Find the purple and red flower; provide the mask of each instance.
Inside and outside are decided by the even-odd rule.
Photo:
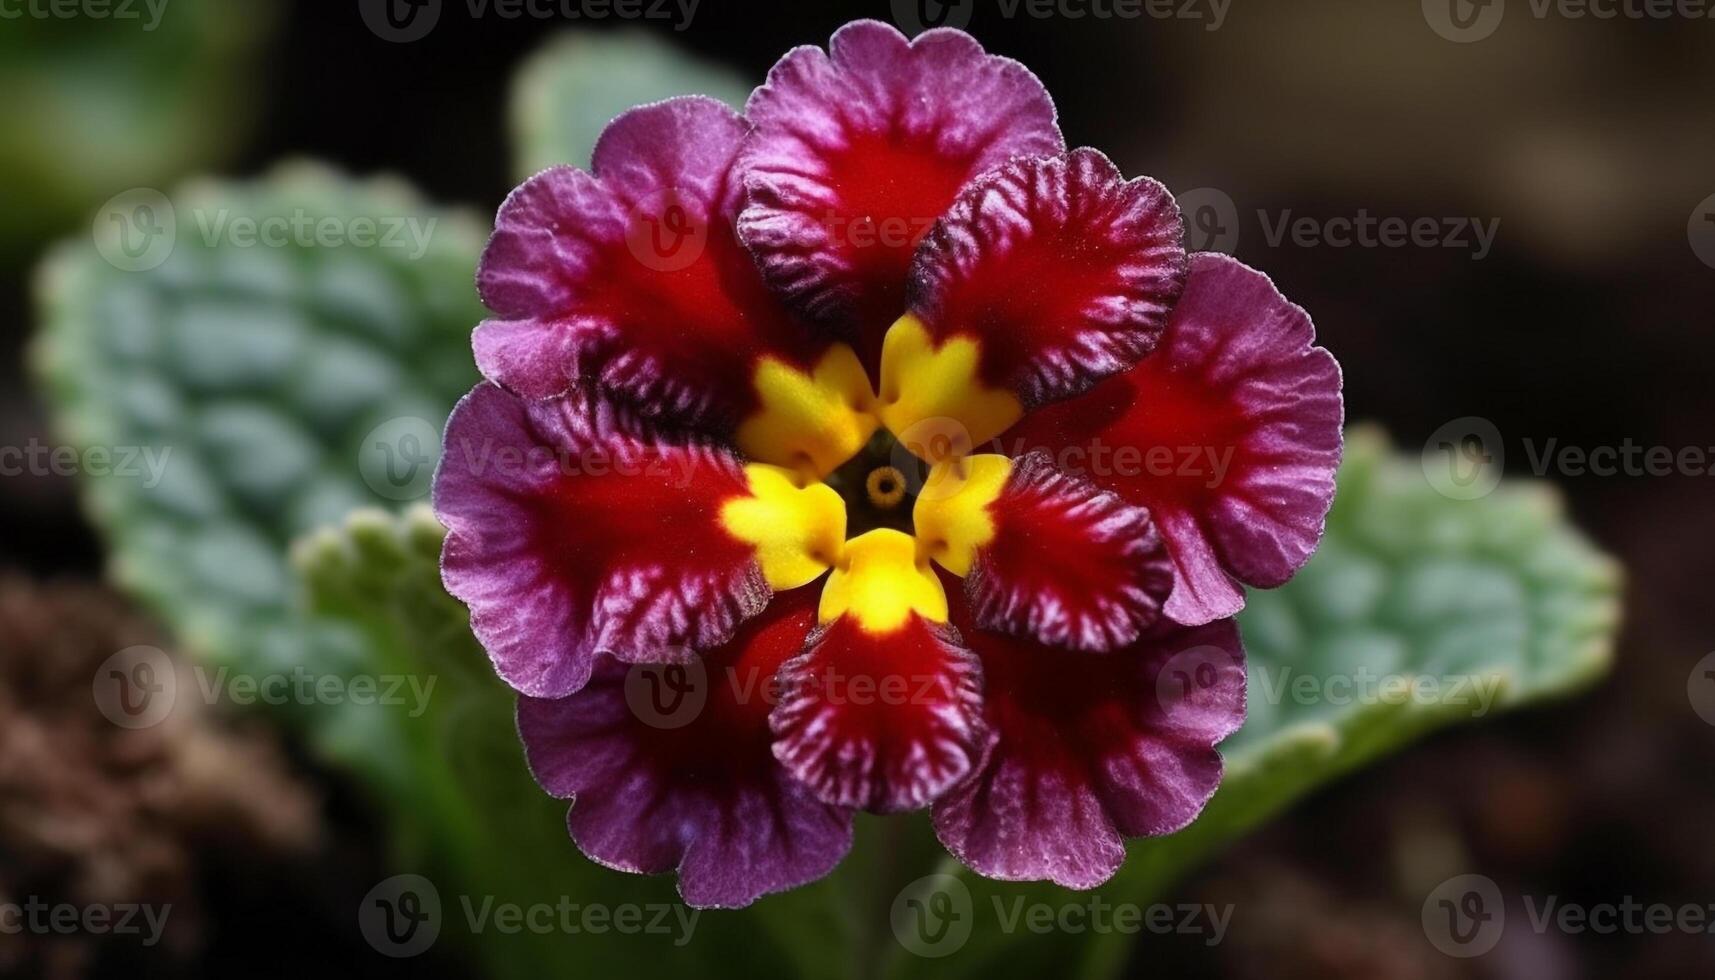
[[[607,127],[588,171],[556,167],[525,182],[502,206],[478,278],[491,318],[473,336],[483,382],[453,412],[434,500],[448,534],[442,570],[502,678],[520,693],[519,730],[538,782],[568,800],[571,837],[594,860],[630,872],[678,871],[683,898],[697,906],[738,906],[826,875],[850,847],[853,812],[931,808],[941,841],[976,872],[1090,888],[1116,872],[1128,838],[1172,833],[1194,820],[1221,780],[1218,744],[1244,720],[1245,668],[1236,624],[1246,586],[1277,587],[1307,561],[1322,533],[1341,447],[1341,375],[1308,320],[1261,274],[1225,256],[1185,254],[1180,210],[1158,182],[1125,178],[1099,151],[1065,149],[1050,97],[1030,71],[950,29],[908,39],[882,23],[860,22],[785,56],[741,113],[694,96],[633,109]],[[696,710],[665,720],[639,707],[640,670],[701,676]],[[1197,660],[1196,683],[1170,684],[1163,671],[1185,655]]]

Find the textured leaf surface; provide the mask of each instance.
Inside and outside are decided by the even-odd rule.
[[[470,218],[430,206],[394,181],[355,182],[322,167],[298,163],[253,183],[190,182],[173,197],[177,231],[167,260],[149,271],[127,271],[107,262],[88,241],[64,244],[41,268],[37,282],[41,329],[33,355],[50,394],[58,436],[73,445],[111,450],[116,471],[82,481],[88,510],[110,542],[110,569],[119,583],[148,601],[197,654],[256,676],[294,668],[337,676],[362,669],[366,652],[349,630],[301,616],[301,597],[285,560],[291,538],[365,505],[388,504],[425,492],[445,413],[475,379],[468,352],[469,331],[480,315],[471,276],[482,237]],[[307,722],[322,745],[380,745],[392,738],[370,713],[317,707]],[[411,220],[423,234],[382,246],[384,230]],[[132,454],[137,465],[119,472],[121,454]],[[365,757],[385,767],[386,755],[378,750]],[[159,465],[152,474],[140,466],[151,456]]]

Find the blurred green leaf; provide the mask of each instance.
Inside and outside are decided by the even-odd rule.
[[[256,55],[277,18],[272,0],[234,3],[219,0],[141,0],[123,6],[126,16],[14,17],[0,31],[0,90],[6,97],[6,124],[0,128],[0,209],[8,218],[0,227],[0,254],[67,228],[111,196],[129,188],[171,180],[187,170],[220,162],[247,132],[257,100]]]
[[[361,639],[341,624],[307,619],[285,555],[291,538],[366,505],[392,503],[425,493],[445,414],[476,379],[467,339],[481,312],[471,280],[482,237],[470,217],[427,205],[407,187],[393,180],[354,181],[321,166],[295,163],[255,182],[192,181],[147,216],[157,230],[140,253],[155,268],[136,272],[115,239],[66,242],[42,265],[36,282],[40,327],[33,355],[48,392],[59,437],[75,447],[107,449],[115,462],[111,472],[88,472],[82,485],[89,512],[110,542],[110,571],[119,583],[147,601],[199,656],[256,676],[301,667],[315,674],[342,675],[367,668]],[[319,708],[302,719],[322,748],[394,745],[399,736],[372,712]],[[387,788],[410,777],[383,749],[358,754]]]
[[[1126,903],[1148,907],[1190,868],[1318,786],[1438,728],[1570,692],[1598,678],[1608,666],[1619,616],[1619,569],[1568,526],[1556,496],[1545,486],[1507,484],[1487,498],[1460,502],[1439,496],[1424,479],[1417,459],[1392,455],[1379,432],[1361,429],[1352,431],[1326,536],[1315,558],[1286,587],[1251,593],[1241,621],[1251,672],[1248,724],[1222,747],[1228,767],[1222,787],[1199,820],[1179,835],[1133,843],[1125,867],[1095,893],[1109,906]],[[985,976],[1003,968],[1009,972],[1108,977],[1121,973],[1134,937],[1116,932],[1038,935],[1027,930],[1002,931],[996,910],[1022,899],[1051,906],[1088,905],[1092,896],[1051,886],[991,882],[948,862],[941,868],[969,887],[977,927],[964,947],[944,959],[925,959],[895,949],[890,976]],[[1438,697],[1422,686],[1419,698],[1348,698],[1328,679],[1362,681],[1365,672],[1440,685]],[[1295,679],[1308,679],[1314,696],[1294,695]],[[1482,683],[1492,700],[1473,686],[1453,687],[1461,678]]]
[[[514,79],[510,101],[510,118],[519,180],[561,163],[587,168],[597,138],[610,120],[631,107],[693,93],[711,96],[741,111],[752,86],[732,70],[693,58],[648,33],[634,30],[600,34],[571,33],[555,40],[529,60]]]

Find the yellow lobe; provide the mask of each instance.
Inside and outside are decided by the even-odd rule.
[[[1012,471],[1012,461],[1000,455],[978,455],[939,463],[933,466],[914,507],[913,520],[918,539],[928,554],[947,570],[960,577],[968,575],[978,550],[993,540],[996,530],[990,507],[999,497]]]
[[[946,594],[926,559],[920,559],[915,540],[900,531],[885,528],[872,531],[846,542],[843,554],[825,586],[819,606],[819,620],[826,624],[850,612],[864,631],[872,633],[891,633],[905,624],[913,612],[935,622],[946,622],[948,611]]]
[[[879,426],[871,384],[855,352],[845,343],[831,347],[808,373],[776,358],[765,358],[758,364],[752,381],[762,407],[741,422],[735,437],[740,449],[752,459],[797,470],[820,480],[859,452]]]
[[[846,528],[845,503],[835,490],[821,483],[800,484],[792,471],[763,463],[745,466],[751,496],[732,498],[723,504],[719,520],[731,535],[755,547],[757,559],[770,587],[779,592],[808,584],[839,561]]]
[[[884,341],[881,365],[881,419],[909,451],[930,462],[969,454],[975,447],[1002,434],[1023,416],[1023,406],[1010,391],[983,386],[978,371],[982,351],[976,339],[955,335],[937,348],[921,320],[908,313],[891,326]]]

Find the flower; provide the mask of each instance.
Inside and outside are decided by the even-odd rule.
[[[434,497],[447,537],[442,570],[502,678],[520,693],[519,730],[533,774],[547,791],[571,800],[570,835],[591,859],[636,873],[678,870],[683,898],[697,906],[738,906],[825,875],[850,847],[853,812],[932,808],[938,836],[965,864],[988,876],[1093,888],[1120,866],[1125,838],[1170,833],[1194,820],[1221,780],[1218,744],[1243,721],[1245,672],[1236,624],[1245,585],[1278,586],[1309,558],[1322,532],[1341,446],[1340,374],[1305,316],[1262,275],[1225,256],[1184,254],[1180,211],[1160,183],[1124,177],[1099,151],[1065,149],[1050,98],[1030,71],[951,29],[908,39],[884,24],[861,21],[782,59],[740,114],[706,98],[673,99],[620,115],[597,143],[589,171],[557,167],[528,180],[503,204],[477,279],[493,317],[473,337],[483,382],[452,413]]]

